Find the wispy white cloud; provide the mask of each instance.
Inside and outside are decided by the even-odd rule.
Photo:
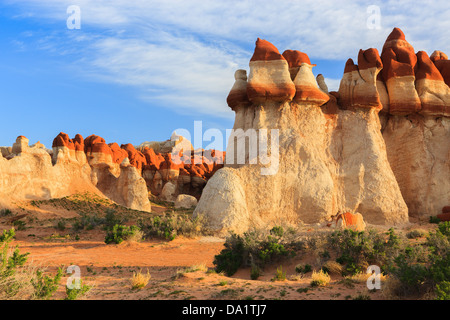
[[[340,82],[341,80],[339,79],[325,78],[325,82],[327,86],[329,91],[338,91],[339,89]]]
[[[91,76],[118,83],[138,87],[143,98],[150,101],[165,101],[165,105],[186,112],[190,110],[227,117],[231,114],[225,106],[225,98],[234,80],[233,75],[235,68],[247,68],[255,38],[260,37],[272,42],[282,51],[289,48],[301,50],[314,59],[344,60],[356,57],[359,49],[373,47],[380,49],[393,27],[397,26],[403,29],[408,39],[417,50],[425,50],[430,53],[436,49],[450,53],[447,33],[450,28],[450,5],[447,0],[425,1],[387,0],[368,0],[355,2],[350,0],[262,1],[251,0],[243,1],[171,0],[99,0],[93,1],[79,0],[75,3],[81,7],[82,31],[78,37],[84,48],[78,61],[88,67],[82,69]],[[5,0],[10,4],[22,9],[22,17],[61,21],[61,28],[65,28],[66,9],[74,0]],[[378,5],[381,11],[380,29],[367,29],[368,9],[369,5]],[[331,90],[338,90],[339,82],[335,75],[328,76],[326,82]],[[59,39],[53,39],[42,42],[50,48]]]

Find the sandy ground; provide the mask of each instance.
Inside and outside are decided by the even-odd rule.
[[[265,269],[263,275],[257,280],[250,280],[250,268],[242,268],[230,278],[212,271],[214,258],[222,249],[225,239],[211,236],[192,238],[177,237],[174,241],[152,239],[141,242],[123,243],[117,245],[104,243],[105,231],[98,228],[89,231],[83,230],[78,233],[79,239],[75,240],[71,228],[59,232],[54,226],[56,219],[64,218],[68,219],[80,217],[76,210],[46,203],[42,203],[37,207],[28,203],[17,204],[18,210],[13,217],[0,217],[0,231],[11,228],[11,219],[25,213],[24,219],[27,223],[26,230],[16,231],[16,239],[13,244],[18,245],[21,253],[30,252],[28,263],[47,268],[47,272],[54,273],[61,265],[65,271],[70,264],[80,266],[82,282],[93,287],[83,299],[103,300],[108,299],[209,299],[241,299],[252,300],[275,299],[339,300],[352,299],[359,296],[368,296],[373,300],[384,298],[380,291],[370,292],[364,283],[344,283],[341,275],[332,275],[332,282],[326,287],[310,287],[311,273],[292,279],[296,275],[295,266],[299,263],[307,263],[312,257],[296,257]],[[149,272],[151,276],[149,283],[142,289],[132,289],[130,280],[134,272],[140,271],[145,274]],[[66,274],[63,278],[54,299],[61,299],[65,297],[65,284],[70,274]],[[288,280],[280,281],[272,281],[278,265],[282,265]],[[416,221],[406,229],[420,228],[429,229],[434,226]],[[187,268],[200,265],[200,271],[186,272]],[[164,206],[154,206],[154,211],[158,213],[164,212]]]

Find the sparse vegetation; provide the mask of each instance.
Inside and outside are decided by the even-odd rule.
[[[278,261],[283,258],[294,256],[296,251],[304,249],[304,242],[292,237],[293,233],[284,232],[283,228],[279,227],[275,227],[268,232],[257,230],[245,233],[241,236],[232,233],[226,240],[225,247],[220,254],[215,256],[214,263],[218,272],[224,271],[228,276],[232,275],[242,266],[256,266],[263,269],[265,265]]]
[[[298,273],[304,274],[308,273],[312,271],[312,269],[311,265],[307,264],[303,265],[300,264],[295,267],[295,271]]]
[[[44,275],[43,270],[37,270],[35,278],[31,280],[31,284],[33,285],[34,289],[34,296],[38,299],[47,299],[53,296],[58,288],[61,279],[63,274],[62,268],[58,268],[57,274],[54,276]]]
[[[194,237],[201,235],[208,234],[203,225],[203,219],[199,217],[194,218],[190,215],[182,214],[165,214],[161,216],[156,216],[140,219],[138,223],[139,227],[143,230],[145,237],[156,237],[165,239],[170,241],[174,240],[178,236]]]
[[[330,283],[331,279],[329,275],[325,272],[322,270],[318,271],[320,272],[313,271],[312,275],[311,276],[311,281],[310,283],[311,287],[321,287],[326,286]]]
[[[124,241],[132,239],[136,240],[136,237],[140,235],[141,237],[140,230],[137,226],[131,225],[133,226],[120,225],[116,224],[111,230],[107,232],[107,234],[105,238],[105,243],[108,244],[114,243],[115,244],[119,244],[123,242]]]
[[[427,232],[423,230],[417,229],[413,230],[412,230],[407,233],[406,236],[409,239],[415,239],[420,238],[426,236]]]
[[[283,266],[279,266],[276,271],[275,276],[274,275],[273,281],[285,281],[286,279],[286,272],[283,272],[282,267]]]
[[[0,210],[0,216],[3,217],[9,216],[13,215],[13,212],[9,209],[4,209]]]
[[[77,288],[75,286],[72,288],[70,288],[66,286],[66,295],[65,300],[76,300],[86,295],[92,288],[93,287],[85,284],[84,285],[81,279],[80,281],[80,286],[81,287]]]

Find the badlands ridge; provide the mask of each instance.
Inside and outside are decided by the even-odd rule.
[[[423,219],[448,211],[450,202],[450,61],[443,52],[435,51],[430,56],[424,51],[415,52],[400,29],[395,28],[386,40],[381,52],[373,48],[359,51],[357,64],[348,59],[338,92],[329,92],[323,76],[314,77],[310,57],[299,51],[287,50],[280,54],[277,48],[267,41],[258,39],[248,75],[245,69],[236,71],[234,84],[227,99],[228,104],[235,113],[234,134],[228,143],[227,153],[214,150],[194,150],[188,140],[174,134],[169,141],[144,143],[139,146],[106,143],[103,138],[93,135],[86,138],[77,135],[72,139],[62,132],[54,139],[51,151],[39,143],[29,146],[27,137],[19,136],[12,147],[2,147],[0,157],[0,202],[5,206],[24,199],[49,199],[86,191],[94,192],[132,209],[151,211],[149,193],[167,201],[174,201],[178,195],[188,194],[200,199],[193,215],[204,217],[212,230],[243,232],[252,227],[267,227],[282,223],[320,223],[339,212],[359,212],[367,223],[389,225],[408,223],[409,217]],[[239,144],[247,141],[249,132],[271,132],[276,129],[279,136],[269,135],[265,152],[277,165],[275,170],[269,169],[273,164],[258,160],[245,143],[243,148],[245,163],[237,163]],[[178,154],[184,163],[175,162],[171,154]],[[271,174],[261,174],[268,168]]]

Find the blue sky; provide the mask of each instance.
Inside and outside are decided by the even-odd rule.
[[[307,53],[316,66],[312,72],[324,74],[330,90],[337,90],[346,59],[356,59],[359,49],[377,48],[380,52],[385,39],[393,27],[400,27],[416,50],[425,50],[430,54],[437,49],[449,54],[450,6],[448,0],[426,1],[297,1],[293,0],[271,1],[229,1],[165,0],[155,1],[69,0],[1,0],[0,5],[0,101],[1,108],[0,146],[12,145],[18,135],[26,135],[32,144],[39,140],[49,148],[54,137],[62,130],[72,137],[78,132],[85,137],[91,134],[101,135],[108,142],[139,144],[144,141],[161,141],[169,138],[174,129],[183,128],[193,131],[194,120],[203,120],[203,128],[218,128],[224,132],[233,125],[234,113],[226,106],[226,97],[234,81],[233,72],[238,68],[248,69],[256,38],[260,37],[273,43],[282,52],[287,49],[296,49]],[[69,30],[66,25],[67,7],[75,4],[81,8],[81,30]],[[377,5],[381,12],[379,29],[367,28],[368,13],[367,7]]]

